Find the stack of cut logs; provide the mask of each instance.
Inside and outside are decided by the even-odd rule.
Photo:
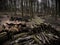
[[[9,44],[9,45],[57,45],[57,42],[60,42],[59,40],[60,40],[60,35],[59,35],[60,33],[57,31],[51,25],[46,25],[46,24],[42,23],[43,24],[37,25],[37,27],[32,28],[31,30],[30,28],[27,28],[23,30],[21,32],[18,32],[18,33],[14,34],[12,32],[8,32],[8,31],[2,32],[0,33],[0,40],[3,37],[7,36],[7,37],[11,37],[11,38],[9,38],[9,41],[11,41]],[[27,30],[27,32],[24,31],[24,30]],[[5,33],[5,32],[7,32]],[[8,35],[8,36],[7,35]],[[4,38],[5,39],[5,38]],[[0,41],[1,41],[1,40]],[[6,41],[5,42],[6,42]]]

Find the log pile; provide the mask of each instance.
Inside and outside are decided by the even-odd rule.
[[[58,40],[60,40],[59,32],[57,32],[54,28],[50,27],[50,25],[47,26],[47,25],[42,24],[40,25],[39,26],[32,29],[29,33],[25,32],[26,33],[28,34],[24,34],[19,37],[11,42],[10,44],[13,45],[17,44],[20,45],[53,45],[51,44],[56,45]],[[15,38],[17,37],[16,35]],[[25,35],[25,36],[24,37],[24,35]],[[54,42],[55,42],[55,43],[54,44]]]
[[[38,26],[31,29],[30,28],[26,28],[21,30],[21,32],[18,32],[16,34],[13,34],[13,32],[5,31],[5,32],[3,32],[0,34],[1,36],[0,36],[1,38],[0,39],[3,37],[7,36],[7,38],[9,38],[9,41],[11,41],[9,44],[9,45],[57,45],[57,42],[60,42],[59,40],[60,40],[60,35],[59,35],[60,33],[57,31],[51,25],[47,25],[43,23],[39,25],[37,25]],[[7,32],[5,33],[5,32]],[[6,33],[8,33],[6,34]],[[7,35],[7,34],[9,34]],[[27,32],[26,32],[27,31]],[[4,36],[3,36],[4,35]],[[5,39],[5,38],[4,39]],[[1,40],[0,41],[1,41]]]

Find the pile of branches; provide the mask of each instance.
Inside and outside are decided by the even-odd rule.
[[[48,25],[42,23],[42,24],[36,26],[38,27],[34,27],[33,29],[27,29],[29,30],[25,29],[29,32],[24,32],[26,33],[22,32],[25,34],[20,34],[22,33],[15,35],[14,36],[15,39],[11,42],[10,41],[10,45],[16,45],[14,44],[19,45],[58,45],[60,41],[59,42],[60,38],[60,34],[59,36],[60,33],[56,30],[50,25]],[[17,36],[18,35],[20,36]]]
[[[4,37],[7,37],[9,41],[12,41],[8,44],[11,45],[58,45],[60,41],[60,34],[59,36],[60,33],[56,30],[50,25],[47,25],[43,23],[39,25],[35,25],[38,27],[31,28],[27,28],[23,29],[19,32],[18,32],[15,34],[12,33],[14,32],[4,31],[3,30],[0,34],[0,39],[2,39],[3,41],[2,37]],[[6,34],[4,33],[3,32],[6,32]],[[1,34],[2,32],[3,35],[3,36]],[[5,39],[7,38],[3,38]],[[0,40],[0,41],[1,41],[2,40]],[[5,40],[5,42],[6,42],[6,41]]]

